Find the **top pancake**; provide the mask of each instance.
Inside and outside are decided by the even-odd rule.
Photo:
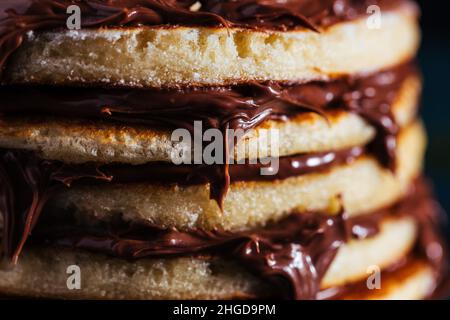
[[[204,22],[204,12],[197,13],[188,10],[193,15],[190,19],[164,17],[161,21],[144,21],[145,26],[137,26],[141,21],[120,20],[108,19],[103,23],[84,23],[82,30],[57,30],[41,31],[29,27],[23,43],[8,63],[2,77],[4,82],[15,83],[64,84],[91,85],[100,83],[110,86],[162,87],[235,84],[253,81],[285,81],[305,82],[316,79],[327,79],[346,74],[359,74],[387,68],[411,59],[415,55],[419,40],[419,32],[416,7],[408,1],[396,1],[385,9],[381,1],[373,2],[381,5],[382,17],[380,28],[372,28],[366,10],[368,6],[365,1],[357,1],[358,10],[346,18],[335,18],[339,1],[325,1],[296,0],[285,2],[290,6],[297,8],[296,19],[306,10],[305,21],[297,21],[289,14],[281,14],[279,19],[268,26],[261,24],[256,15],[237,21],[220,16],[220,20]],[[330,22],[320,20],[306,4],[313,6],[312,2],[326,11]],[[265,1],[244,1],[245,5],[256,2],[260,10],[276,10]],[[205,7],[224,6],[234,2],[200,1]],[[111,3],[138,3],[144,6],[154,6],[154,1],[115,1]],[[65,19],[64,24],[53,22],[58,27],[65,27]],[[69,0],[60,1],[66,5]],[[224,16],[228,11],[220,11]],[[93,4],[99,1],[86,1]]]

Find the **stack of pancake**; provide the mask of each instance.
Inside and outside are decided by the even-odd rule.
[[[85,0],[17,0],[0,2],[0,59],[2,85],[0,89],[0,203],[2,234],[0,289],[1,295],[52,298],[112,299],[219,299],[264,298],[310,299],[420,299],[434,297],[447,274],[446,250],[438,231],[440,211],[421,172],[426,139],[423,126],[417,115],[421,79],[413,61],[419,44],[418,9],[410,0],[238,0]],[[177,164],[175,160],[195,152],[192,141],[173,140],[174,129],[194,133],[198,120],[203,130],[219,131],[224,161]],[[267,132],[277,132],[278,143],[267,143]],[[243,136],[230,138],[229,129],[242,130]],[[78,12],[81,29],[75,26]],[[79,285],[70,283],[78,275]]]

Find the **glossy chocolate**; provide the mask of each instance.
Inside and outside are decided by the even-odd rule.
[[[168,163],[158,163],[150,163],[142,165],[123,165],[119,164],[101,165],[90,164],[77,166],[61,165],[62,167],[69,168],[75,172],[83,168],[95,168],[111,178],[110,182],[116,183],[139,182],[144,182],[170,184],[175,183],[181,185],[192,185],[212,183],[221,177],[221,165],[175,165]],[[270,169],[271,165],[253,164],[231,164],[229,167],[230,182],[249,181],[268,181],[279,180],[314,172],[315,173],[324,171],[338,165],[350,163],[364,154],[366,150],[362,147],[354,147],[335,151],[305,154],[282,157],[279,160],[279,169],[277,173],[273,175],[260,175],[261,168]]]
[[[332,217],[306,213],[304,214],[294,214],[276,224],[258,230],[233,234],[221,231],[210,231],[198,230],[187,232],[182,232],[175,230],[164,230],[143,225],[118,224],[91,230],[91,235],[86,228],[74,229],[73,225],[66,228],[57,227],[53,230],[49,229],[43,231],[48,237],[42,236],[36,228],[36,235],[31,238],[31,242],[40,242],[80,249],[85,249],[127,259],[204,254],[217,254],[236,260],[249,271],[265,279],[276,287],[285,298],[304,299],[314,299],[319,289],[319,283],[332,261],[338,249],[346,239],[343,214]]]
[[[69,187],[74,183],[125,183],[132,182],[175,183],[185,185],[192,185],[206,183],[214,183],[221,178],[221,166],[197,166],[189,165],[177,166],[165,163],[151,163],[139,166],[125,165],[100,165],[96,164],[70,165],[55,161],[43,160],[34,152],[15,150],[0,150],[0,207],[5,223],[3,239],[3,251],[5,256],[11,258],[13,263],[16,263],[26,239],[31,232],[46,202],[57,190]],[[246,181],[283,179],[294,176],[326,170],[333,166],[353,161],[364,153],[364,148],[356,147],[338,151],[280,158],[278,175],[260,176],[261,164],[246,164],[230,166],[230,176],[232,181]]]
[[[65,29],[69,15],[66,9],[72,4],[78,5],[81,10],[81,28],[136,26],[174,26],[178,25],[189,26],[215,26],[287,30],[299,28],[308,28],[314,30],[342,21],[354,19],[359,16],[366,15],[369,5],[377,5],[383,9],[388,9],[406,2],[406,0],[294,0],[242,0],[238,1],[224,0],[88,0],[81,1],[72,0],[1,0],[0,5],[0,69],[3,70],[9,57],[23,44],[26,32],[33,31],[60,29]]]
[[[29,152],[17,152],[2,150],[0,148],[0,211],[3,215],[2,246],[1,254],[3,258],[11,259],[13,264],[16,264],[19,255],[29,235],[32,231],[46,202],[55,190],[62,185],[68,186],[74,181],[83,178],[106,180],[109,179],[95,169],[91,170],[87,168],[79,170],[71,173],[63,170],[60,165],[52,162],[46,161],[34,156]]]
[[[406,77],[417,74],[415,68],[408,63],[395,68],[364,77],[345,77],[329,82],[318,82],[296,85],[273,83],[262,84],[252,83],[243,86],[160,90],[123,89],[23,87],[0,87],[0,114],[11,116],[50,116],[113,121],[126,124],[148,126],[152,128],[170,129],[183,128],[193,130],[194,121],[202,121],[203,129],[216,128],[225,131],[231,129],[248,131],[268,120],[285,121],[302,113],[313,112],[322,115],[326,112],[347,111],[359,114],[377,129],[377,136],[369,148],[377,157],[384,166],[395,169],[396,136],[399,130],[392,113],[392,106]],[[207,179],[211,184],[211,197],[222,204],[230,182],[229,167],[224,165],[220,171],[207,169],[211,172],[215,171],[214,178]],[[228,155],[227,145],[228,139],[225,138],[224,145]]]
[[[403,201],[393,207],[370,214],[349,219],[344,213],[329,217],[318,213],[303,213],[293,214],[281,221],[257,230],[234,233],[218,230],[193,230],[187,231],[160,229],[144,223],[127,223],[120,219],[113,222],[87,226],[79,225],[74,221],[59,221],[61,214],[53,215],[38,222],[46,201],[57,189],[75,183],[98,181],[104,184],[119,179],[104,172],[109,170],[92,165],[76,167],[39,159],[34,153],[22,151],[3,151],[0,172],[1,185],[0,210],[4,215],[3,254],[15,264],[25,243],[31,235],[31,242],[64,246],[95,251],[126,259],[204,254],[221,254],[238,261],[250,271],[274,284],[281,296],[299,299],[313,299],[318,297],[320,281],[326,272],[339,248],[350,238],[364,239],[377,235],[381,220],[389,216],[411,215],[419,222],[420,232],[417,251],[435,267],[437,279],[444,273],[446,249],[435,228],[438,224],[439,212],[426,187],[419,183]],[[124,171],[124,178],[129,179],[129,174]]]
[[[120,217],[116,221],[87,227],[80,225],[73,221],[56,222],[54,216],[38,225],[31,241],[35,243],[43,243],[93,251],[127,259],[137,259],[153,257],[166,257],[197,254],[220,255],[237,261],[251,272],[275,285],[279,297],[298,299],[332,298],[349,292],[349,287],[337,287],[325,292],[320,291],[320,283],[340,247],[351,238],[362,240],[374,236],[378,233],[381,222],[387,218],[396,218],[404,216],[412,216],[417,220],[419,227],[419,236],[413,257],[423,259],[432,265],[436,273],[436,284],[448,273],[445,243],[439,235],[438,224],[442,215],[426,184],[420,180],[406,198],[392,207],[359,217],[349,218],[343,212],[333,216],[314,213],[294,213],[282,220],[257,230],[234,233],[222,231],[212,231],[196,230],[185,231],[161,229],[144,223],[131,223],[123,221]]]
[[[382,163],[392,167],[395,163],[395,147],[398,128],[392,115],[391,107],[405,78],[413,73],[414,68],[409,65],[404,65],[366,77],[339,79],[329,83],[317,82],[302,85],[252,84],[237,87],[201,88],[178,90],[93,89],[69,88],[4,87],[0,89],[0,114],[17,116],[58,116],[97,119],[165,128],[186,128],[191,130],[194,120],[201,120],[205,128],[234,129],[250,130],[266,120],[285,120],[303,112],[315,112],[321,114],[328,111],[344,109],[361,115],[378,129],[377,137],[368,149],[376,154]],[[234,166],[202,166],[175,166],[164,164],[156,164],[131,168],[114,165],[101,167],[91,164],[76,167],[64,165],[58,162],[41,161],[35,154],[6,151],[2,153],[2,166],[18,165],[19,174],[12,178],[8,174],[9,170],[5,169],[2,175],[3,184],[2,197],[5,215],[12,217],[37,215],[42,205],[36,206],[36,202],[41,203],[46,190],[40,187],[53,183],[53,179],[79,180],[86,174],[94,180],[134,181],[173,182],[184,184],[211,183],[211,197],[221,204],[230,181],[240,181],[276,178],[280,179],[309,172],[328,169],[331,165],[349,162],[363,153],[360,147],[347,150],[334,151],[318,154],[281,158],[279,175],[273,176],[260,176],[260,165]],[[8,235],[9,241],[17,245],[29,232]],[[8,185],[14,186],[15,180],[22,180],[21,186],[13,193]],[[11,203],[17,202],[30,212],[25,213]],[[311,157],[315,157],[317,166],[306,165]],[[20,250],[7,253],[16,260]],[[34,172],[35,177],[20,172]],[[44,180],[36,184],[36,178]],[[18,157],[14,165],[14,157]]]

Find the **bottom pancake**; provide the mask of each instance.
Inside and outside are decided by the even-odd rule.
[[[222,256],[220,252],[213,256],[209,254],[184,257],[149,259],[129,261],[83,250],[38,245],[29,247],[22,253],[18,265],[12,270],[0,271],[0,293],[24,295],[36,297],[82,298],[97,299],[227,299],[247,297],[259,297],[260,292],[274,292],[260,289],[267,287],[267,282],[255,277],[239,262]],[[417,234],[416,222],[410,216],[393,220],[389,218],[382,222],[378,234],[365,240],[353,240],[342,246],[321,283],[322,288],[341,285],[365,278],[367,267],[376,264],[381,268],[386,267],[408,254],[414,244]],[[68,276],[65,270],[72,265],[80,266],[82,281],[82,289],[74,291],[67,290],[66,283]]]
[[[63,299],[220,299],[273,298],[271,288],[265,283],[245,272],[233,262],[207,258],[182,258],[174,260],[143,260],[138,263],[113,261],[101,255],[93,255],[82,252],[61,251],[50,249],[46,250],[36,250],[26,255],[23,262],[13,271],[1,271],[0,276],[0,293],[4,296]],[[367,289],[366,279],[348,285],[343,289],[339,287],[323,290],[318,294],[317,299],[424,299],[430,296],[437,285],[434,269],[428,262],[417,259],[398,270],[381,272],[381,289]],[[81,290],[68,290],[67,283],[69,276],[66,271],[73,263],[81,267]]]
[[[139,247],[137,238],[120,242],[121,235],[115,235],[112,243],[106,238],[89,236],[73,241],[69,233],[62,235],[59,241],[50,238],[46,243],[37,241],[39,230],[38,226],[27,247],[20,257],[19,264],[10,271],[0,271],[0,294],[50,298],[89,299],[228,299],[285,297],[286,286],[276,286],[272,275],[278,270],[269,268],[259,274],[247,266],[252,260],[240,260],[235,256],[228,254],[227,249],[233,251],[238,249],[234,240],[226,247],[213,247],[183,256],[171,254],[178,243],[166,242],[156,239],[158,256],[152,256],[147,246],[147,259],[145,253],[145,247]],[[425,265],[402,277],[395,277],[386,284],[391,290],[368,294],[366,298],[424,298],[435,286],[443,269],[435,265],[444,265],[442,258],[445,249],[429,217],[435,213],[432,199],[416,187],[414,193],[396,206],[370,214],[364,217],[346,218],[346,226],[352,233],[353,240],[340,244],[336,255],[328,255],[331,261],[323,277],[312,279],[308,267],[317,268],[311,271],[313,276],[319,272],[320,266],[314,265],[290,267],[289,271],[302,273],[300,279],[313,288],[315,279],[320,282],[316,291],[310,298],[327,298],[333,290],[355,286],[365,282],[373,265],[390,274],[390,266],[395,265],[406,257],[420,257]],[[81,285],[80,290],[69,290],[67,284],[70,266],[79,266]],[[337,231],[330,228],[315,232],[326,236]],[[339,298],[351,298],[356,294],[352,291],[345,296],[341,294]],[[119,256],[128,250],[132,250],[134,255]],[[248,238],[265,238],[256,233]],[[310,253],[303,262],[315,257]],[[109,251],[104,242],[113,244]],[[298,265],[297,258],[290,262]],[[340,242],[338,238],[329,243]],[[334,250],[324,247],[319,250]],[[177,239],[182,243],[183,236]],[[259,242],[261,246],[267,243]]]

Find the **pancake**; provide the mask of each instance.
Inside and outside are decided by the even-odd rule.
[[[261,288],[267,288],[264,282],[248,273],[240,266],[223,258],[203,257],[191,257],[160,259],[144,259],[131,262],[98,254],[62,248],[30,246],[21,256],[19,264],[12,271],[0,271],[0,293],[34,297],[97,299],[224,299],[257,296],[262,292],[270,292]],[[353,241],[343,246],[322,284],[322,289],[343,284],[366,277],[367,267],[376,264],[382,267],[391,265],[408,253],[416,238],[415,222],[408,217],[396,220],[385,220],[378,235],[363,241]],[[71,265],[79,265],[82,273],[82,289],[69,291],[66,285],[67,277],[66,268]],[[395,239],[395,247],[391,242]],[[365,261],[370,254],[370,259]]]
[[[341,75],[366,73],[394,66],[412,59],[417,51],[420,35],[417,19],[417,8],[406,0],[402,4],[383,11],[380,28],[368,28],[368,16],[335,24],[319,31],[306,29],[281,31],[244,29],[237,27],[189,27],[185,26],[157,27],[153,26],[70,30],[27,33],[23,44],[9,62],[4,74],[4,83],[65,84],[101,84],[113,86],[162,87],[236,84],[252,81],[288,81],[304,82],[320,79],[329,79]]]
[[[370,156],[364,156],[348,164],[334,167],[324,172],[303,175],[282,180],[272,181],[237,182],[232,184],[224,203],[224,213],[219,208],[217,202],[210,199],[210,185],[198,185],[190,186],[137,183],[74,186],[55,195],[48,204],[58,211],[73,211],[81,216],[91,216],[101,219],[110,219],[120,214],[127,220],[145,220],[155,225],[165,227],[214,229],[219,228],[230,230],[245,229],[263,225],[268,221],[279,219],[295,209],[313,212],[334,212],[338,196],[342,196],[342,203],[350,215],[363,214],[391,204],[399,200],[408,189],[413,180],[420,175],[425,144],[425,136],[421,124],[415,123],[401,132],[397,154],[397,169],[395,174],[380,165],[376,159]]]
[[[95,162],[108,163],[117,162],[137,165],[153,161],[171,161],[173,156],[187,150],[189,146],[182,142],[177,143],[171,140],[171,131],[154,128],[138,124],[134,125],[128,123],[118,124],[105,121],[81,120],[62,118],[44,118],[25,116],[11,116],[0,118],[0,147],[39,151],[43,158],[71,163]],[[338,109],[326,111],[321,115],[311,112],[306,112],[296,115],[285,121],[268,120],[248,132],[243,139],[238,142],[236,149],[236,159],[249,158],[258,158],[258,154],[271,155],[272,149],[264,140],[263,130],[278,130],[278,152],[280,156],[292,155],[302,153],[321,152],[365,145],[375,137],[377,129],[360,114]],[[394,120],[402,128],[412,122],[416,114],[420,89],[420,81],[416,75],[409,75],[402,81],[391,108]],[[250,146],[249,150],[245,152],[245,146]]]

